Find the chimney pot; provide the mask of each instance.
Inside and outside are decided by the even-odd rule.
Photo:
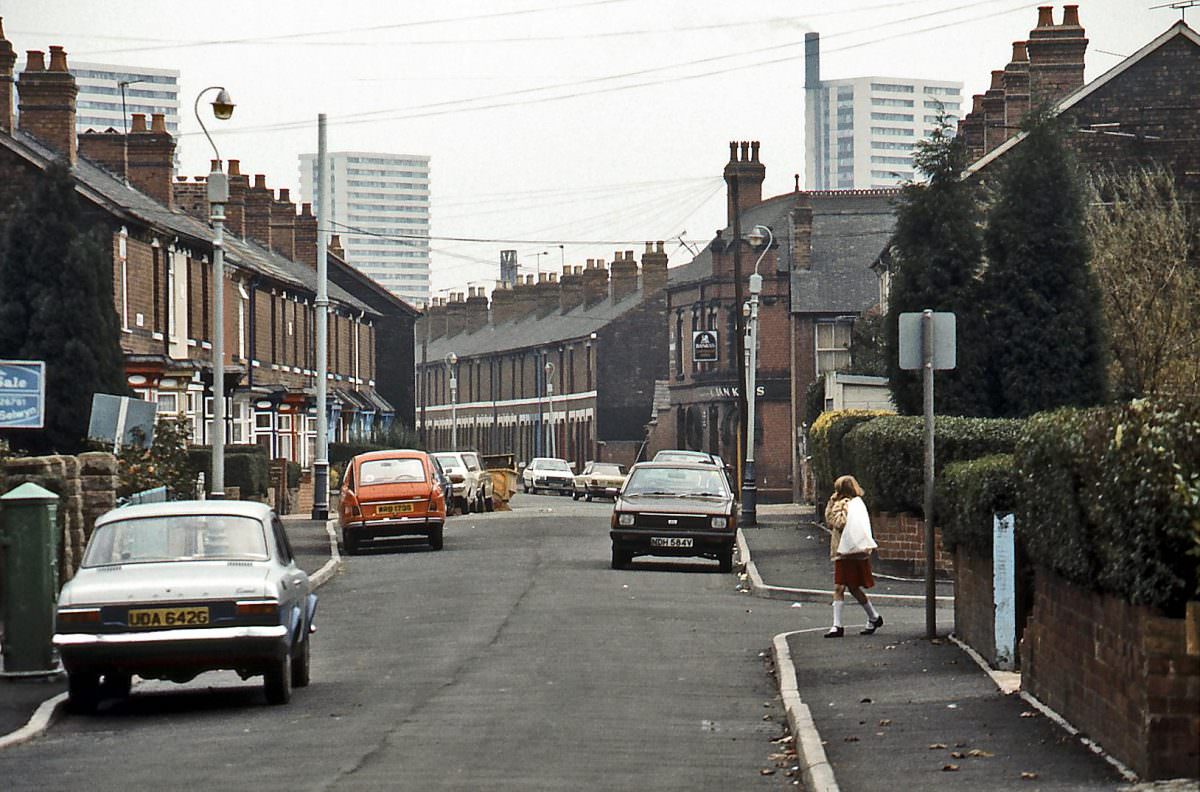
[[[236,159],[231,159],[229,162],[229,167],[228,176],[234,176],[241,175],[240,168],[240,160]]]
[[[301,204],[301,216],[308,217],[312,215],[310,202],[305,202]]]
[[[1038,9],[1038,17],[1037,28],[1050,27],[1054,26],[1052,13],[1053,7],[1051,6],[1040,6]]]
[[[44,52],[37,50],[27,50],[26,71],[32,72],[45,70]]]
[[[751,161],[758,162],[759,158],[759,149],[760,145],[759,141],[751,141]]]
[[[50,62],[49,71],[64,72],[69,71],[67,64],[67,54],[62,46],[50,46]]]
[[[286,202],[290,201],[290,188],[279,188],[279,196],[278,200],[282,202]]]
[[[992,90],[1003,89],[1004,70],[993,70],[991,73],[991,84],[990,89]]]
[[[656,252],[661,253],[665,252],[665,241],[657,241],[656,246]]]
[[[145,114],[139,113],[135,113],[131,115],[131,125],[130,134],[136,134],[145,133],[148,131],[146,123],[146,118]]]
[[[1025,41],[1017,41],[1013,43],[1012,62],[1017,63],[1028,62],[1028,55]]]
[[[745,162],[749,161],[749,141],[742,141],[740,144],[740,161]]]
[[[210,162],[210,172],[216,172],[220,171],[221,167],[221,161],[213,158]]]
[[[645,253],[649,253],[653,252],[653,243],[650,241],[645,241]]]
[[[732,163],[737,162],[737,141],[730,141],[729,145],[730,149],[730,162]]]
[[[167,130],[165,124],[165,114],[159,113],[155,113],[151,115],[152,122],[151,127],[151,131],[157,133],[166,134]]]
[[[265,174],[255,174],[254,179],[254,187],[259,188],[266,189],[266,179]]]
[[[1080,27],[1080,22],[1078,13],[1079,5],[1065,5],[1062,26],[1069,26]]]

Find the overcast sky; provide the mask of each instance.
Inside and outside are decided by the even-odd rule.
[[[699,249],[724,222],[723,169],[730,140],[760,139],[767,172],[764,196],[789,191],[803,166],[803,36],[808,30],[821,33],[823,78],[887,75],[963,81],[965,96],[981,92],[1037,20],[1037,3],[1000,0],[485,0],[314,2],[310,0],[186,3],[163,0],[0,0],[6,35],[19,52],[63,44],[70,59],[181,70],[182,175],[206,174],[211,153],[191,112],[198,91],[216,83],[227,87],[238,107],[231,122],[207,122],[224,159],[241,159],[243,172],[267,174],[269,186],[299,191],[298,154],[316,149],[316,115],[327,113],[329,150],[360,150],[431,155],[433,288],[437,291],[494,284],[501,248],[515,248],[524,272],[605,257],[620,249],[643,250],[643,241],[682,238]],[[1088,36],[1087,79],[1094,79],[1168,28],[1180,15],[1161,0],[1080,0],[1080,18]],[[671,240],[671,266],[687,263],[690,253]]]

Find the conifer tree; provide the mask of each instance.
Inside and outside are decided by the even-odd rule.
[[[902,414],[921,414],[923,407],[921,372],[899,369],[898,317],[902,313],[929,309],[955,313],[957,328],[957,368],[938,372],[935,390],[935,413],[948,415],[989,416],[990,406],[986,394],[981,309],[977,293],[982,254],[979,205],[974,184],[961,178],[968,161],[964,140],[954,136],[944,117],[930,138],[917,144],[913,162],[928,181],[906,184],[898,200],[896,228],[892,240],[893,273],[883,336],[889,384],[895,404]]]
[[[1000,417],[1019,417],[1061,406],[1101,404],[1106,395],[1106,354],[1100,295],[1089,263],[1089,244],[1085,229],[1086,211],[1083,184],[1065,140],[1070,119],[1035,112],[1023,125],[1028,135],[1002,159],[994,203],[990,206],[984,235],[987,267],[982,276],[982,290],[987,306],[993,410]]]
[[[13,212],[0,238],[0,358],[46,361],[46,409],[44,430],[11,430],[5,434],[13,446],[35,452],[75,452],[85,443],[93,393],[127,394],[118,324],[113,302],[111,259],[92,232],[75,193],[73,177],[65,163],[55,161],[37,179],[28,201]]]

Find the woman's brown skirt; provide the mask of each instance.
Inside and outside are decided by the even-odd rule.
[[[870,588],[874,586],[875,582],[873,577],[869,558],[863,557],[861,558],[843,558],[835,560],[834,579],[835,584],[850,587]]]

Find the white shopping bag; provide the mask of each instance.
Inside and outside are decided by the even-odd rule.
[[[878,546],[873,538],[868,511],[861,498],[853,498],[848,505],[846,523],[843,529],[837,552],[841,556],[868,553]]]

